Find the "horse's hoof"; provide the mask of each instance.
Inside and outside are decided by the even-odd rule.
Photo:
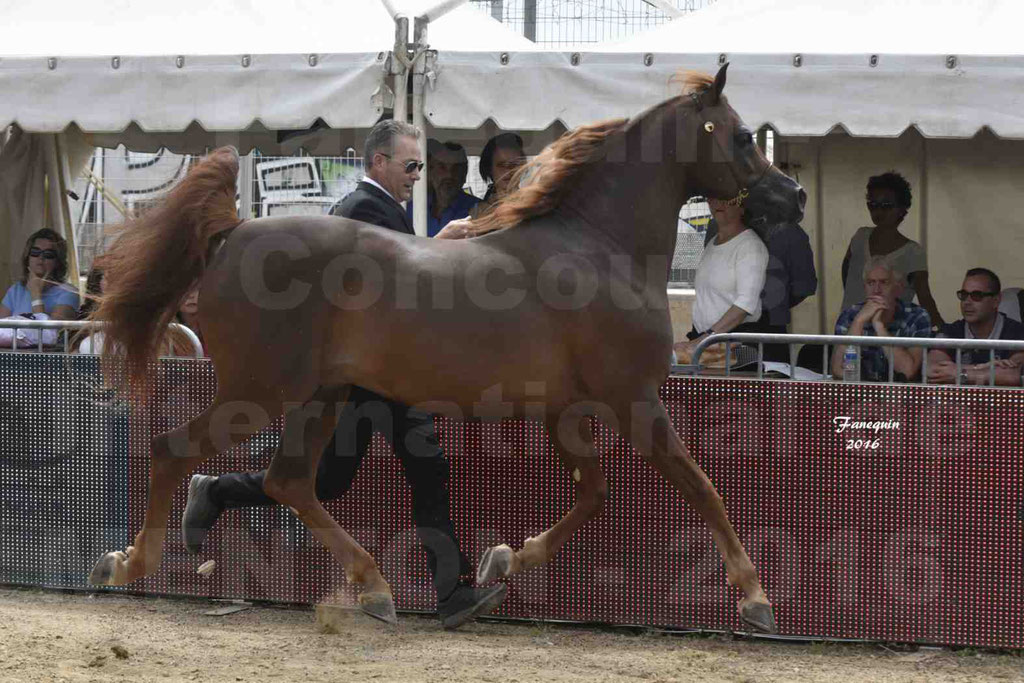
[[[476,581],[477,585],[485,585],[496,580],[507,577],[512,573],[515,557],[514,551],[506,544],[485,549],[478,566]]]
[[[740,606],[740,616],[742,621],[751,627],[761,632],[772,634],[778,633],[778,629],[771,606],[766,602],[749,602],[743,601]]]
[[[101,585],[119,586],[127,584],[127,571],[125,565],[128,559],[128,555],[121,551],[113,551],[105,554],[99,559],[92,569],[89,576],[89,583],[93,585]]]
[[[387,593],[375,592],[361,594],[359,597],[359,605],[361,610],[366,614],[374,618],[389,624],[394,625],[398,623],[397,615],[393,599],[391,595]]]

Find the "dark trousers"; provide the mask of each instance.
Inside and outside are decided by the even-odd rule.
[[[347,404],[341,415],[335,433],[320,459],[315,485],[317,497],[322,501],[339,498],[349,490],[376,431],[382,432],[394,448],[412,492],[413,515],[418,537],[427,555],[428,566],[439,600],[448,597],[458,584],[460,576],[470,573],[470,565],[461,551],[450,515],[449,464],[439,444],[432,416],[387,399],[360,387],[352,387]],[[264,493],[263,486],[266,471],[220,475],[210,495],[226,508],[269,506],[278,503]]]

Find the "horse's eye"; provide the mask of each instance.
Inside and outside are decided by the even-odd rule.
[[[715,126],[713,122],[708,121],[704,123],[704,128],[706,132],[711,133],[715,130]]]
[[[748,131],[744,131],[739,133],[737,137],[739,143],[743,146],[748,146],[753,144],[753,135]]]

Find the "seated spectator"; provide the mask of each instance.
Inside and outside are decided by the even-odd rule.
[[[67,261],[67,244],[63,237],[52,229],[44,228],[33,233],[26,242],[21,261],[22,267],[22,278],[8,289],[0,304],[0,318],[41,313],[54,320],[76,320],[79,299],[76,289],[66,282],[68,266]]]
[[[973,268],[967,272],[961,288],[957,293],[963,318],[952,323],[943,325],[937,337],[960,339],[1024,340],[1024,325],[1006,316],[999,311],[1001,300],[1001,281],[995,273],[985,268]],[[986,349],[961,349],[960,384],[988,384],[990,380],[990,352]],[[958,377],[954,349],[932,349],[928,354],[928,383],[955,384]],[[999,385],[1021,386],[1021,366],[1024,362],[1024,351],[995,350],[995,383]]]
[[[816,292],[817,280],[813,254],[807,234],[800,225],[794,223],[784,225],[773,231],[766,244],[769,257],[764,288],[761,293],[762,316],[755,324],[757,331],[774,334],[786,334],[791,320],[791,309]],[[790,358],[788,344],[764,344],[764,360],[789,363]],[[705,247],[718,235],[718,221],[711,221],[705,236]]]
[[[470,212],[471,217],[475,218],[509,193],[512,177],[526,162],[523,139],[516,133],[504,133],[491,138],[485,145],[481,153],[479,168],[480,176],[489,186],[484,198]]]
[[[173,322],[186,326],[194,332],[203,344],[198,322],[198,285],[184,297]],[[161,354],[186,357],[195,357],[195,350],[192,342],[179,333],[171,332],[161,348]],[[76,350],[77,353],[99,355],[103,353],[104,343],[104,332],[100,330],[90,334],[81,341]],[[94,267],[87,280],[87,292],[93,295],[102,294],[103,272]],[[96,299],[89,299],[83,309],[95,304]],[[202,355],[206,355],[204,346]]]
[[[698,265],[695,278],[696,297],[693,308],[693,329],[687,336],[690,341],[674,344],[674,350],[678,358],[684,361],[692,356],[694,350],[703,338],[715,333],[758,331],[756,323],[762,316],[761,294],[764,287],[769,256],[767,248],[758,235],[743,223],[743,209],[740,201],[709,199],[709,205],[718,224],[718,234],[705,248]]]
[[[903,301],[900,297],[904,284],[903,276],[886,257],[875,256],[863,268],[863,286],[867,299],[842,311],[835,325],[835,335],[931,338],[931,323],[927,312],[923,307]],[[861,380],[869,381],[888,381],[888,351],[880,347],[860,347]],[[894,363],[894,380],[911,381],[918,375],[922,362],[923,348],[891,347]],[[840,344],[833,349],[831,361],[832,375],[837,378],[843,378],[843,357],[847,346]]]
[[[468,217],[472,209],[481,200],[463,190],[468,173],[468,160],[465,150],[461,145],[451,142],[441,143],[434,139],[427,139],[427,174],[428,186],[427,235],[432,238],[451,221]],[[413,203],[410,199],[407,205],[407,216],[413,221]]]
[[[184,297],[175,316],[174,322],[189,328],[199,339],[204,357],[207,355],[198,319],[199,283],[197,282]],[[172,335],[169,341],[170,346],[169,350],[171,355],[186,357],[195,357],[195,346],[182,335]]]
[[[886,256],[898,271],[905,274],[910,287],[903,287],[900,297],[904,303],[911,303],[916,293],[919,304],[926,309],[934,326],[943,323],[929,288],[926,254],[920,244],[900,233],[898,229],[911,207],[912,197],[910,185],[900,174],[892,171],[870,178],[867,185],[867,205],[874,227],[861,227],[852,238],[842,264],[842,274],[844,286],[843,311],[867,299],[861,278],[862,269],[874,256]]]

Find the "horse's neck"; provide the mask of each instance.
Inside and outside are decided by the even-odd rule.
[[[595,165],[585,173],[578,183],[562,202],[593,228],[607,235],[621,251],[640,261],[652,258],[671,258],[675,247],[679,211],[685,199],[682,184],[678,177],[669,177],[666,167],[670,164],[620,162],[603,162]]]

